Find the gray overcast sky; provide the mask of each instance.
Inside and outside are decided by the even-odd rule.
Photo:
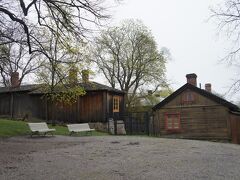
[[[234,77],[235,73],[234,69],[230,68],[225,64],[220,64],[219,61],[227,54],[227,50],[230,47],[227,38],[217,36],[217,26],[215,21],[207,21],[210,16],[210,7],[215,6],[223,1],[221,0],[142,0],[125,0],[122,4],[115,8],[113,14],[113,19],[111,25],[119,24],[121,20],[129,18],[140,19],[152,32],[158,45],[159,49],[164,46],[168,48],[172,55],[172,60],[167,65],[167,77],[171,80],[173,89],[175,90],[186,83],[185,74],[195,72],[198,77],[198,83],[201,83],[203,88],[205,83],[212,83],[212,89],[217,92],[223,94],[227,91]],[[236,97],[227,96],[228,99],[232,100],[236,100]]]

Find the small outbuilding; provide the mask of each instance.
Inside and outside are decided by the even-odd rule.
[[[199,139],[210,139],[227,140],[231,140],[236,143],[240,143],[240,119],[239,107],[228,101],[212,93],[211,83],[206,84],[204,89],[197,87],[197,75],[193,73],[186,75],[187,83],[181,87],[157,105],[153,107],[153,134],[161,136],[167,136],[180,138]],[[239,126],[238,129],[236,125]]]

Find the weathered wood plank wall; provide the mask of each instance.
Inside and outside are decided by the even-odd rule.
[[[1,94],[0,95],[0,101],[1,99],[0,104],[0,115],[2,116],[6,116],[10,115],[10,94],[8,93],[3,93]]]
[[[192,104],[187,104],[187,105],[183,103],[182,98],[183,93],[178,96],[173,100],[164,106],[154,112],[154,118],[153,122],[154,126],[153,130],[153,134],[158,135],[167,135],[174,134],[174,136],[179,137],[207,139],[230,139],[231,137],[230,131],[229,116],[228,108],[216,103],[209,99],[194,92],[195,100]],[[177,132],[173,132],[166,130],[165,125],[165,113],[180,113],[180,130]]]
[[[230,122],[231,130],[232,142],[238,144],[240,144],[240,114],[231,113],[230,116]]]

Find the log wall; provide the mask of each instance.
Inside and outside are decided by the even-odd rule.
[[[216,103],[209,99],[194,92],[195,100],[192,104],[185,104],[182,100],[183,93],[178,96],[173,100],[164,106],[154,112],[154,118],[153,122],[154,126],[153,130],[153,134],[161,136],[162,135],[173,135],[176,137],[188,138],[211,139],[230,139],[231,137],[229,120],[229,116],[228,108]],[[180,128],[177,132],[173,132],[165,129],[165,115],[168,113],[180,113]]]
[[[40,94],[30,94],[27,92],[17,92],[0,94],[0,116],[6,116],[16,118],[23,118],[27,116],[29,118],[35,118],[52,121],[50,120],[54,120],[57,122],[79,123],[100,122],[107,122],[108,118],[114,118],[119,119],[124,113],[124,94],[117,94],[113,92],[103,91],[91,91],[86,93],[86,95],[79,97],[76,103],[72,104],[73,105],[53,104],[47,103],[46,99]],[[113,112],[112,96],[119,96],[120,104],[120,112],[114,113]]]
[[[240,144],[240,114],[238,113],[231,113],[230,116],[230,121],[231,131],[232,143]]]

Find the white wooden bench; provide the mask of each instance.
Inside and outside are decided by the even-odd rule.
[[[40,135],[40,133],[43,133],[44,137],[47,133],[51,133],[53,137],[53,131],[54,133],[55,129],[49,129],[46,123],[44,122],[40,122],[42,123],[28,123],[28,125],[31,131],[31,138],[32,136],[32,135],[37,134],[35,135]]]
[[[79,124],[68,124],[67,126],[71,136],[73,133],[83,132],[87,132],[85,133],[90,132],[91,132],[92,135],[92,131],[96,130],[94,129],[92,129],[90,128],[88,123],[83,123]]]

